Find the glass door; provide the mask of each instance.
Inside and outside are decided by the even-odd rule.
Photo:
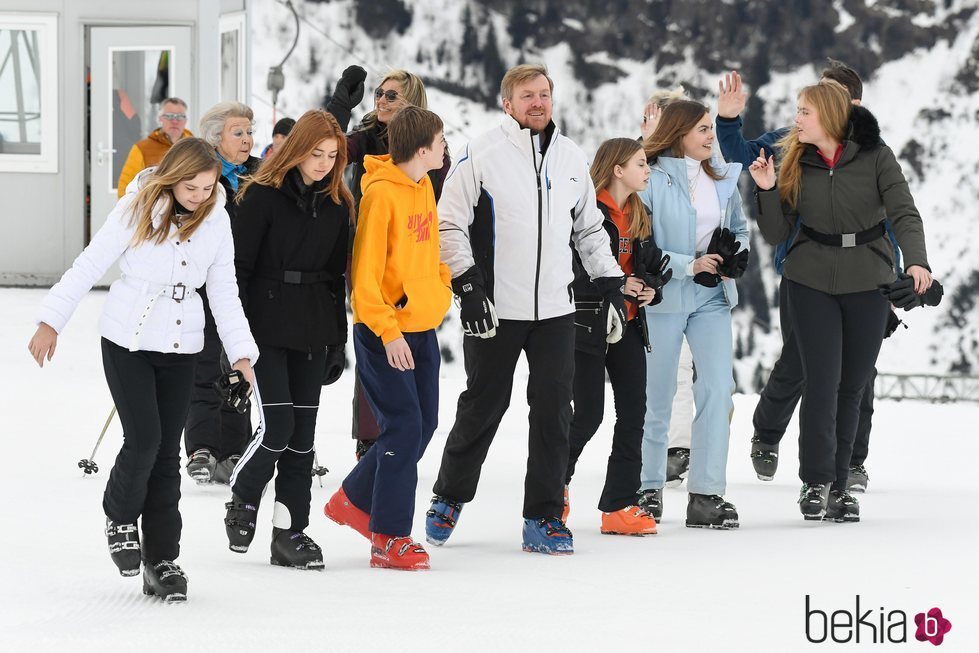
[[[90,215],[86,241],[99,229],[118,200],[117,186],[122,169],[133,145],[161,126],[160,110],[163,99],[175,97],[185,100],[191,109],[186,128],[193,130],[195,123],[189,118],[196,115],[192,94],[191,61],[192,27],[89,27],[90,104],[89,131]]]

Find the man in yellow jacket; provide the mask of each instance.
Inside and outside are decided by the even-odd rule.
[[[129,183],[139,172],[148,167],[157,165],[172,145],[179,140],[194,135],[185,128],[187,121],[187,103],[180,98],[172,97],[162,101],[158,116],[160,127],[156,129],[146,138],[133,145],[121,171],[117,186],[117,194],[119,198],[123,196]]]
[[[435,331],[449,308],[452,296],[448,266],[440,262],[440,240],[433,188],[427,173],[442,166],[445,148],[442,120],[434,113],[411,105],[400,110],[388,125],[390,155],[366,156],[362,198],[354,243],[352,267],[352,301],[357,372],[381,431],[375,445],[362,457],[325,508],[326,515],[338,523],[348,525],[372,540],[371,566],[404,570],[429,569],[429,558],[424,549],[410,538],[417,483],[417,465],[437,426],[440,351]]]

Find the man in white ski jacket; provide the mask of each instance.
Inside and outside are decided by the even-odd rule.
[[[564,477],[568,457],[573,375],[574,321],[572,247],[577,251],[586,270],[609,301],[609,343],[619,340],[624,324],[623,274],[612,254],[584,152],[551,123],[553,83],[543,65],[520,65],[508,70],[500,86],[506,116],[501,125],[470,141],[447,176],[438,206],[442,260],[450,267],[463,325],[467,388],[459,398],[456,419],[447,441],[426,524],[427,541],[440,546],[449,536],[463,504],[473,499],[483,461],[509,403],[515,366],[522,350],[528,359],[529,451],[525,483],[523,549],[556,554],[573,553],[571,533],[562,522]]]

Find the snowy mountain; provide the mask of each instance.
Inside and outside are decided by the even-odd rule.
[[[911,326],[884,344],[878,367],[883,372],[978,373],[979,358],[979,256],[968,253],[979,236],[979,165],[971,144],[979,141],[979,6],[978,0],[684,0],[481,0],[305,0],[293,2],[301,17],[298,46],[284,66],[287,82],[279,98],[276,115],[296,115],[321,104],[345,66],[355,62],[368,69],[370,88],[392,67],[406,68],[425,79],[431,108],[444,118],[452,151],[499,119],[498,84],[505,69],[522,61],[544,61],[555,81],[555,121],[590,154],[604,138],[637,134],[644,99],[655,89],[682,84],[692,96],[715,107],[717,83],[724,71],[736,69],[743,73],[751,96],[745,116],[745,135],[752,136],[791,122],[797,89],[814,81],[829,55],[857,67],[865,79],[864,104],[878,116],[886,142],[898,153],[925,222],[931,265],[947,291],[941,307],[900,315]],[[742,283],[742,305],[735,314],[736,373],[742,390],[756,390],[781,347],[775,301],[778,280],[772,268],[769,248],[754,236],[752,266]],[[253,23],[253,76],[260,81],[287,52],[295,34],[294,19],[284,4],[267,0],[256,4]],[[268,141],[274,119],[268,93],[255,86],[259,145]],[[461,335],[450,325],[441,334],[447,358],[460,350]],[[367,97],[355,119],[372,106]]]

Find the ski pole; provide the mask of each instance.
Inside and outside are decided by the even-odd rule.
[[[317,455],[314,449],[314,464],[312,470],[313,475],[317,476],[320,488],[323,488],[322,478],[329,470],[325,467],[320,466],[318,463]]]
[[[94,474],[98,472],[98,467],[94,460],[95,455],[112,420],[116,414],[116,408],[114,404],[106,420],[102,430],[93,449],[90,459],[83,459],[78,462],[78,467],[83,470],[83,475]]]

